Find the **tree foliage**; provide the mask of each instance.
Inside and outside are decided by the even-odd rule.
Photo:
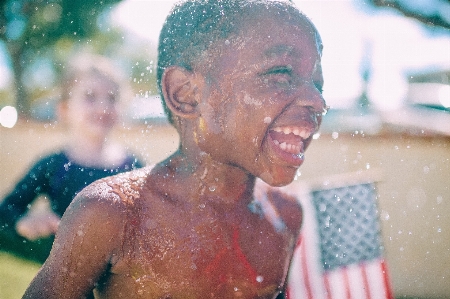
[[[388,7],[396,10],[403,14],[404,16],[413,18],[427,25],[427,26],[438,27],[450,30],[450,17],[449,13],[450,9],[450,0],[431,0],[423,1],[401,0],[368,0],[369,3],[378,7]]]
[[[74,42],[83,42],[96,33],[103,25],[101,18],[105,12],[121,0],[85,0],[81,1],[75,0],[8,0],[0,2],[0,38],[6,45],[11,59],[14,76],[16,95],[16,105],[20,114],[25,115],[29,112],[29,99],[25,88],[22,82],[24,71],[28,65],[32,64],[35,59],[61,41]]]

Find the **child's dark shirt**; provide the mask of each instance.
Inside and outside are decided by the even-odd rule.
[[[4,199],[0,205],[0,227],[6,225],[14,225],[18,219],[24,215],[28,209],[30,203],[39,195],[47,195],[50,202],[51,208],[57,215],[62,216],[64,212],[77,193],[92,182],[104,177],[138,168],[143,167],[142,163],[129,153],[123,163],[113,168],[98,168],[82,166],[74,162],[70,161],[64,151],[60,152],[51,154],[39,160],[22,179],[18,182],[13,190]]]

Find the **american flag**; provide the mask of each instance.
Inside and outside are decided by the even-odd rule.
[[[364,183],[348,186],[312,191],[306,196],[300,196],[304,214],[303,227],[291,268],[288,284],[287,298],[294,299],[393,299],[386,261],[383,256],[383,252],[377,206],[377,196],[375,183]]]

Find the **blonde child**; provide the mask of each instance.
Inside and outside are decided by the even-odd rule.
[[[86,54],[75,58],[66,66],[62,80],[62,95],[57,107],[57,113],[60,121],[67,127],[67,142],[62,150],[47,155],[35,163],[24,177],[22,177],[11,192],[5,197],[0,206],[0,228],[1,232],[0,248],[7,249],[38,260],[46,260],[52,240],[44,241],[55,233],[61,217],[72,200],[79,191],[94,181],[103,177],[141,167],[142,163],[122,146],[109,141],[109,136],[118,121],[119,115],[118,110],[123,94],[123,81],[118,71],[106,57]],[[47,195],[50,201],[51,212],[43,212],[27,215],[28,207],[39,195]],[[46,244],[41,246],[35,242]]]

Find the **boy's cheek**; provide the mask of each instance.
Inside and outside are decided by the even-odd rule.
[[[200,110],[200,115],[198,119],[198,125],[199,131],[203,133],[204,134],[212,133],[219,134],[221,131],[220,125],[214,109],[213,106],[208,103],[203,102],[198,105],[198,109]]]

